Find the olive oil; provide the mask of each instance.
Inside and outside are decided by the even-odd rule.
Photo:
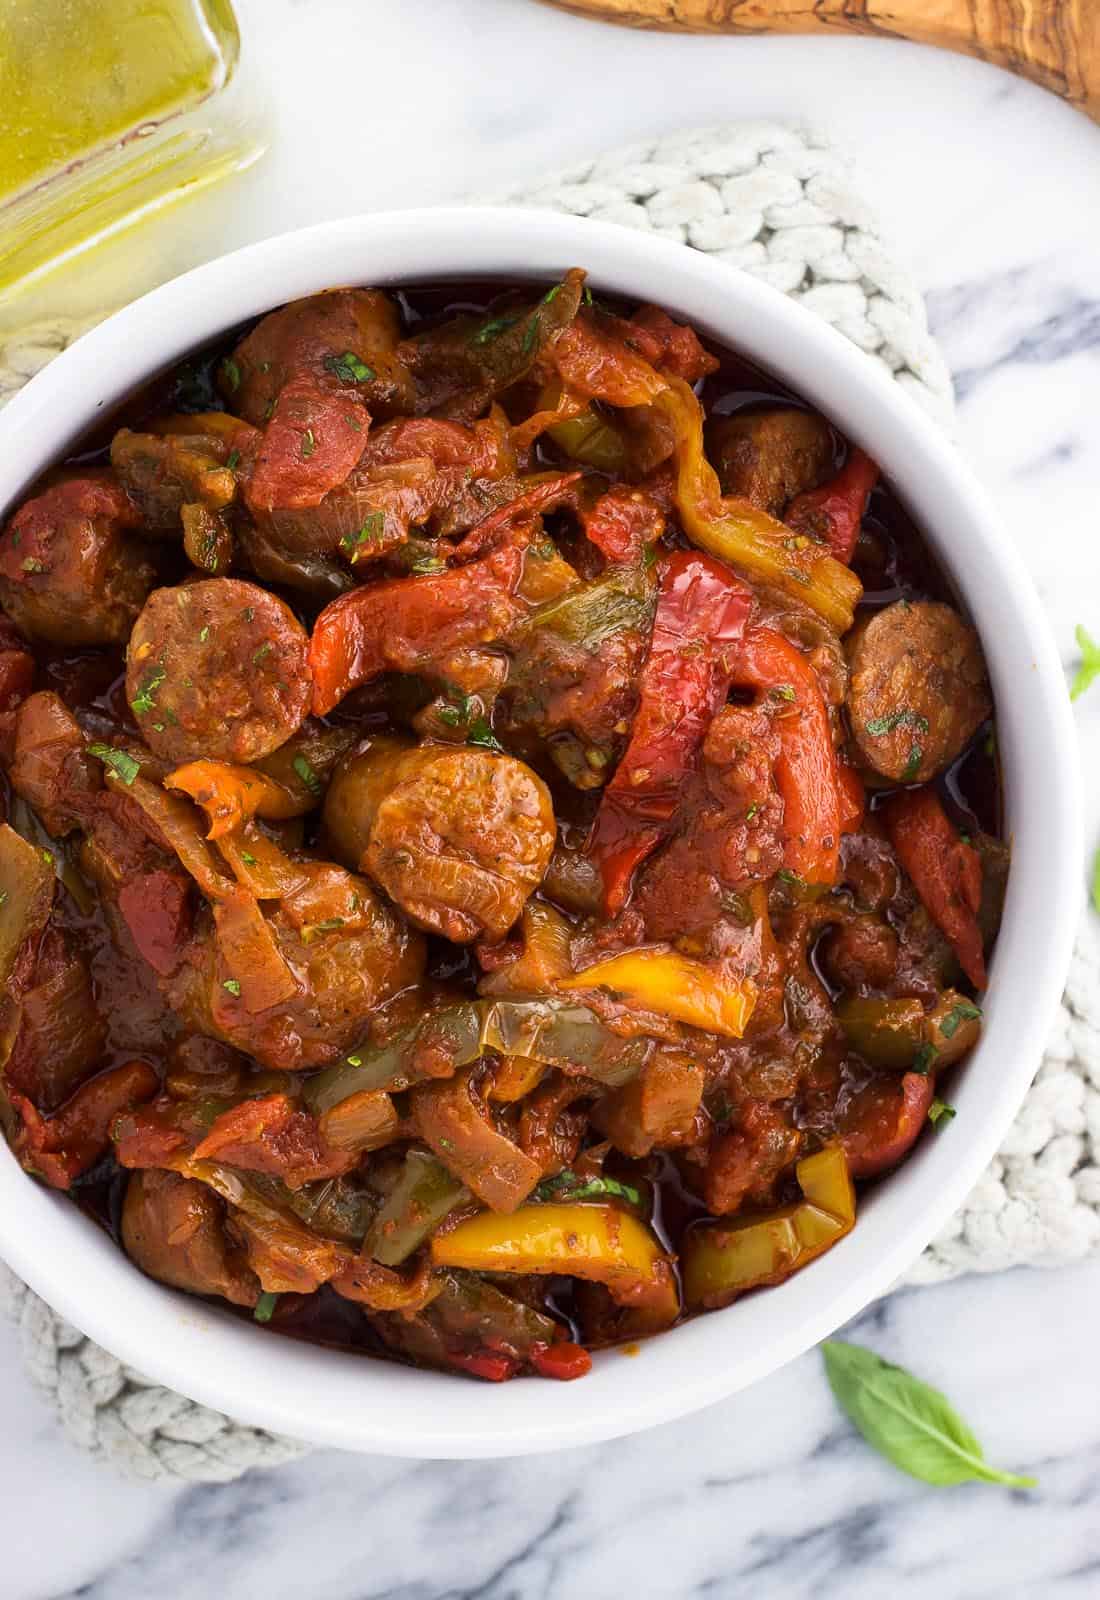
[[[259,146],[227,92],[239,57],[239,33],[229,0],[0,0],[0,289],[42,271],[184,193],[245,165],[259,153]]]

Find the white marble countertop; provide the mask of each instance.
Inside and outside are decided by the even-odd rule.
[[[655,1600],[700,1596],[925,1600],[1075,1600],[1100,1593],[1100,1413],[1095,1330],[1100,1319],[1100,1262],[1046,1274],[1024,1271],[899,1294],[861,1317],[853,1335],[946,1389],[999,1465],[1040,1475],[1040,1488],[1026,1496],[979,1486],[936,1491],[906,1480],[871,1454],[835,1412],[815,1354],[705,1414],[600,1448],[505,1463],[410,1463],[329,1453],[226,1487],[170,1489],[121,1483],[67,1446],[23,1378],[11,1330],[0,1328],[1,1600],[206,1600],[299,1600],[601,1600],[633,1593]],[[238,186],[195,204],[148,248],[132,288],[266,232],[356,210],[448,200],[524,178],[647,133],[752,116],[807,117],[855,152],[896,245],[915,266],[960,390],[960,444],[997,500],[1041,590],[1068,664],[1077,621],[1100,637],[1100,206],[1100,130],[1039,90],[977,63],[881,41],[682,38],[629,32],[580,21],[525,0],[237,0],[252,71],[276,105],[273,153]],[[1092,834],[1100,833],[1100,689],[1078,707]]]

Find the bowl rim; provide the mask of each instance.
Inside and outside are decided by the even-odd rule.
[[[361,215],[282,234],[209,262],[145,295],[90,331],[31,380],[0,415],[0,514],[98,418],[149,377],[218,333],[284,302],[340,283],[389,285],[468,278],[548,279],[571,265],[586,265],[593,287],[656,303],[776,374],[878,460],[967,604],[982,635],[994,690],[1013,860],[1002,931],[993,958],[982,1039],[952,1093],[959,1113],[945,1136],[924,1137],[904,1166],[866,1197],[856,1229],[833,1250],[779,1287],[689,1322],[646,1343],[633,1361],[619,1351],[601,1352],[584,1383],[559,1386],[531,1380],[488,1386],[278,1338],[209,1304],[149,1281],[70,1199],[29,1182],[6,1146],[0,1149],[0,1256],[71,1323],[148,1377],[244,1422],[315,1443],[403,1456],[473,1458],[515,1455],[592,1443],[685,1415],[753,1383],[820,1341],[888,1288],[948,1219],[994,1154],[1034,1074],[1065,980],[1081,897],[1083,841],[1076,743],[1061,663],[1024,564],[999,525],[987,497],[943,433],[885,369],[812,313],[761,281],[672,241],[594,220],[502,207],[442,207]]]

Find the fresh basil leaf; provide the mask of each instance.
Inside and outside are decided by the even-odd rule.
[[[494,751],[503,751],[503,746],[496,738],[487,717],[481,716],[476,718],[470,723],[466,740],[467,744]]]
[[[982,1481],[1014,1488],[1033,1488],[1036,1479],[1003,1472],[989,1465],[976,1437],[943,1395],[899,1366],[888,1363],[867,1348],[833,1339],[821,1345],[828,1381],[841,1408],[869,1444],[901,1470],[926,1483],[941,1487],[969,1481]]]
[[[103,762],[125,785],[131,786],[140,771],[140,762],[126,751],[97,743],[88,745],[88,752]]]
[[[556,1200],[577,1201],[595,1198],[614,1197],[624,1199],[635,1205],[641,1205],[641,1196],[639,1190],[633,1186],[601,1175],[586,1179],[567,1168],[557,1174],[542,1181],[534,1191],[534,1199],[545,1202]]]
[[[1077,699],[1087,691],[1100,673],[1100,646],[1092,638],[1083,625],[1078,625],[1075,631],[1075,638],[1082,656],[1070,690],[1071,701]]]
[[[269,1321],[276,1307],[278,1295],[270,1292],[264,1292],[259,1297],[254,1308],[254,1321],[265,1323]]]

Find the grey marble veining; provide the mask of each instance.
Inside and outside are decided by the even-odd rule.
[[[10,1330],[0,1328],[0,1600],[522,1600],[833,1600],[1091,1600],[1100,1595],[1100,1262],[1055,1273],[1020,1272],[897,1295],[867,1311],[850,1334],[944,1388],[974,1427],[994,1462],[1041,1478],[1027,1495],[978,1485],[935,1491],[906,1479],[873,1455],[838,1416],[815,1354],[698,1416],[601,1447],[503,1463],[416,1463],[327,1453],[229,1486],[176,1489],[119,1482],[68,1447],[25,1383]],[[1070,666],[1076,622],[1100,630],[1100,131],[1037,89],[976,63],[886,42],[678,39],[592,26],[524,0],[408,0],[401,6],[364,6],[353,0],[238,0],[249,68],[273,95],[276,129],[274,153],[236,190],[201,202],[150,247],[132,287],[266,232],[353,210],[445,200],[521,178],[655,130],[750,116],[809,117],[858,152],[871,195],[928,287],[931,322],[960,381],[959,444],[987,485],[1034,576]],[[1077,707],[1093,834],[1100,832],[1100,690]]]

